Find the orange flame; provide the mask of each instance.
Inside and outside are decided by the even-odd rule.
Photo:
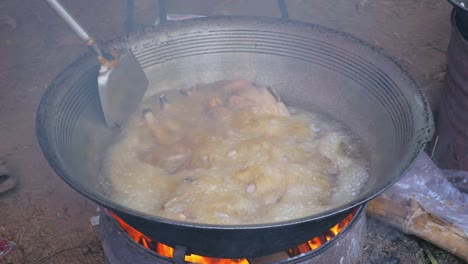
[[[291,257],[299,255],[305,253],[309,252],[318,248],[322,245],[329,241],[334,237],[340,233],[351,221],[354,217],[356,210],[344,219],[340,222],[334,226],[328,231],[326,233],[316,237],[294,248],[287,251]]]
[[[352,214],[348,215],[344,220],[334,226],[328,231],[320,236],[314,238],[294,248],[287,250],[288,255],[292,257],[309,252],[318,248],[340,233],[352,220],[357,210],[355,210]],[[136,242],[148,249],[153,250],[159,254],[168,258],[173,258],[174,249],[171,247],[159,242],[153,243],[151,239],[132,227],[112,212],[107,211],[108,214],[117,220],[122,229]],[[247,264],[250,262],[246,259],[233,259],[211,258],[192,254],[185,256],[185,261],[190,263],[217,264],[233,264],[238,263],[243,264]]]
[[[200,263],[221,264],[227,264],[236,263],[247,264],[249,263],[247,259],[227,259],[215,258],[211,258],[195,255],[191,254],[193,255],[189,255],[185,256],[185,260],[186,262],[195,263]],[[156,250],[157,253],[161,255],[169,258],[173,258],[173,248],[161,243],[157,243]]]
[[[115,214],[109,211],[107,211],[109,215],[116,219],[119,224],[124,231],[136,242],[148,249],[156,251],[157,253],[161,255],[169,258],[173,258],[174,249],[164,244],[157,242],[155,248],[150,247],[152,240],[143,234],[132,227]],[[237,263],[242,264],[247,264],[249,263],[247,259],[232,259],[210,258],[191,254],[184,257],[186,262],[195,263],[223,264],[233,264]]]

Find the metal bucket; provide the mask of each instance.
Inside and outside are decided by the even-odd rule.
[[[447,52],[447,75],[446,79],[447,85],[442,98],[440,108],[437,125],[438,129],[438,139],[436,148],[434,154],[434,161],[442,168],[447,169],[468,170],[468,41],[464,37],[468,31],[468,23],[465,23],[458,9],[454,8],[451,18],[452,28],[452,33]]]

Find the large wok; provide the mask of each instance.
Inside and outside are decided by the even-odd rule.
[[[289,248],[322,233],[334,225],[355,209],[387,189],[401,177],[432,135],[433,124],[430,109],[421,91],[411,77],[393,60],[374,47],[347,34],[316,25],[267,18],[224,17],[220,18],[206,18],[175,22],[145,31],[108,45],[115,48],[131,48],[147,73],[150,85],[146,98],[161,90],[186,88],[199,83],[207,83],[225,79],[247,78],[261,84],[275,87],[286,104],[327,114],[349,126],[363,141],[369,151],[371,160],[370,177],[361,194],[352,201],[322,213],[289,221],[256,225],[230,226],[195,224],[156,217],[123,206],[108,197],[100,184],[99,173],[103,152],[119,130],[107,129],[99,103],[96,80],[98,65],[92,54],[85,55],[72,64],[51,83],[40,104],[37,115],[37,136],[43,152],[51,166],[61,178],[83,195],[115,213],[129,224],[152,238],[173,246],[178,245],[186,247],[188,251],[207,256],[232,258],[261,256]]]

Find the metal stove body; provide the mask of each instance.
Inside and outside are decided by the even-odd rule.
[[[249,263],[253,264],[282,263],[308,263],[312,264],[327,263],[354,264],[361,262],[363,246],[366,232],[366,224],[365,205],[358,209],[358,210],[349,224],[336,236],[318,248],[309,252],[291,258],[286,252],[279,252],[271,255],[255,258],[247,259]],[[187,263],[185,260],[186,253],[185,248],[176,246],[174,250],[174,257],[170,259],[144,247],[132,239],[116,220],[103,209],[100,216],[100,237],[105,253],[106,264],[130,264],[134,263],[145,264],[150,264],[159,263],[163,264],[178,263]]]

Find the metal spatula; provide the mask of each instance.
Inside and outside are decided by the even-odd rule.
[[[101,65],[98,78],[98,85],[101,104],[107,126],[112,127],[121,125],[137,107],[141,101],[148,85],[148,81],[142,68],[131,51],[126,50],[103,52],[97,44],[63,6],[56,0],[47,0],[48,4],[57,12],[80,38],[90,47],[94,50]]]

